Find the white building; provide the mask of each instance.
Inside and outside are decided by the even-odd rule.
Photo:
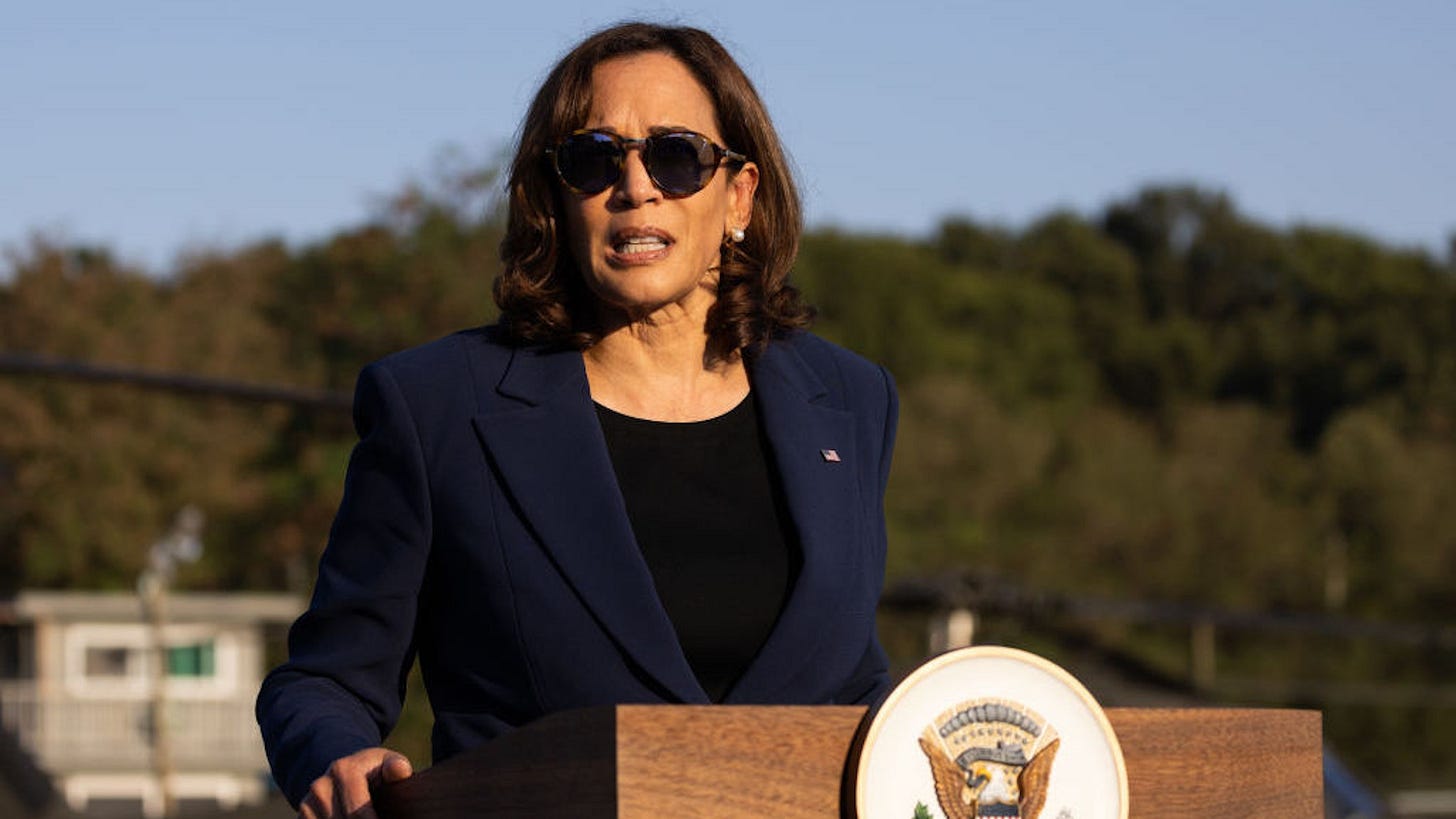
[[[136,594],[32,591],[0,603],[0,726],[14,736],[52,780],[68,807],[75,812],[162,816],[163,795],[153,743],[154,663],[153,635]],[[166,653],[166,677],[161,696],[169,759],[171,794],[179,806],[231,808],[263,801],[269,789],[267,766],[253,714],[253,704],[265,667],[265,628],[280,628],[301,613],[302,601],[286,594],[171,594],[163,637]]]

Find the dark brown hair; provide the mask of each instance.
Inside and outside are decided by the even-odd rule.
[[[716,302],[707,318],[710,357],[727,358],[737,351],[755,351],[780,332],[808,325],[813,313],[787,279],[803,229],[800,204],[787,161],[765,107],[747,76],[720,43],[705,31],[631,21],[595,33],[570,51],[553,69],[532,101],[521,131],[509,178],[507,231],[501,245],[502,270],[492,287],[502,327],[513,341],[585,349],[601,339],[592,298],[570,254],[562,220],[563,192],[546,156],[546,150],[585,124],[589,111],[593,68],[608,59],[647,52],[662,52],[677,58],[689,68],[712,100],[725,146],[747,155],[760,171],[746,240],[723,245]]]

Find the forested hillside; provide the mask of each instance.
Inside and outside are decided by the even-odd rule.
[[[891,367],[901,386],[902,418],[889,502],[892,576],[967,566],[1049,592],[1201,604],[1239,611],[1321,613],[1427,625],[1452,623],[1456,594],[1456,262],[1334,229],[1260,225],[1213,191],[1152,187],[1094,214],[1055,213],[1019,230],[950,217],[927,239],[818,230],[805,238],[795,279],[821,311],[817,331]],[[476,180],[409,191],[371,222],[301,249],[270,242],[181,260],[170,276],[126,267],[104,249],[38,239],[9,253],[0,272],[0,350],[265,383],[348,390],[360,365],[390,351],[489,320],[499,223],[483,214]],[[306,589],[336,501],[352,437],[346,413],[0,374],[0,561],[8,587],[130,588],[152,541],[185,503],[207,512],[204,560],[181,571],[185,589]],[[1424,703],[1323,702],[1328,736],[1385,785],[1432,783],[1456,770],[1456,696]],[[1450,646],[1395,652],[1366,640],[1312,644],[1231,644],[1229,663],[1248,674],[1392,683],[1433,691],[1456,675]],[[1129,632],[1104,635],[1157,664],[1172,649]]]

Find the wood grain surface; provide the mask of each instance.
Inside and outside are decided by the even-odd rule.
[[[864,707],[642,706],[593,708],[554,715],[376,792],[375,803],[382,819],[436,819],[440,817],[587,817],[745,819],[752,817],[837,819],[853,808],[841,799],[846,766],[865,711]],[[1122,747],[1128,773],[1131,819],[1243,819],[1250,816],[1308,819],[1323,818],[1321,718],[1319,712],[1266,709],[1109,709],[1105,711]]]
[[[1256,816],[1286,819],[1323,819],[1322,720],[1318,711],[1266,709],[1152,709],[1110,708],[1105,711],[1121,744],[1129,778],[1131,819],[1215,819]]]
[[[623,706],[618,713],[619,816],[628,819],[670,817],[712,817],[716,819],[784,819],[838,817],[840,810],[840,789],[848,752],[866,708],[856,706],[780,707],[734,706]]]

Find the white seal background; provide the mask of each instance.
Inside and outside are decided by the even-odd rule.
[[[1057,665],[1026,651],[996,646],[978,646],[955,650],[928,661],[895,687],[870,725],[861,753],[856,778],[856,807],[859,819],[912,819],[917,801],[926,805],[935,817],[945,816],[936,797],[929,763],[917,741],[922,731],[945,710],[965,701],[990,697],[1011,700],[1035,712],[1056,730],[1062,742],[1053,764],[1047,800],[1039,819],[1058,819],[1064,814],[1072,819],[1127,819],[1127,777],[1119,744],[1101,708],[1081,684]]]

